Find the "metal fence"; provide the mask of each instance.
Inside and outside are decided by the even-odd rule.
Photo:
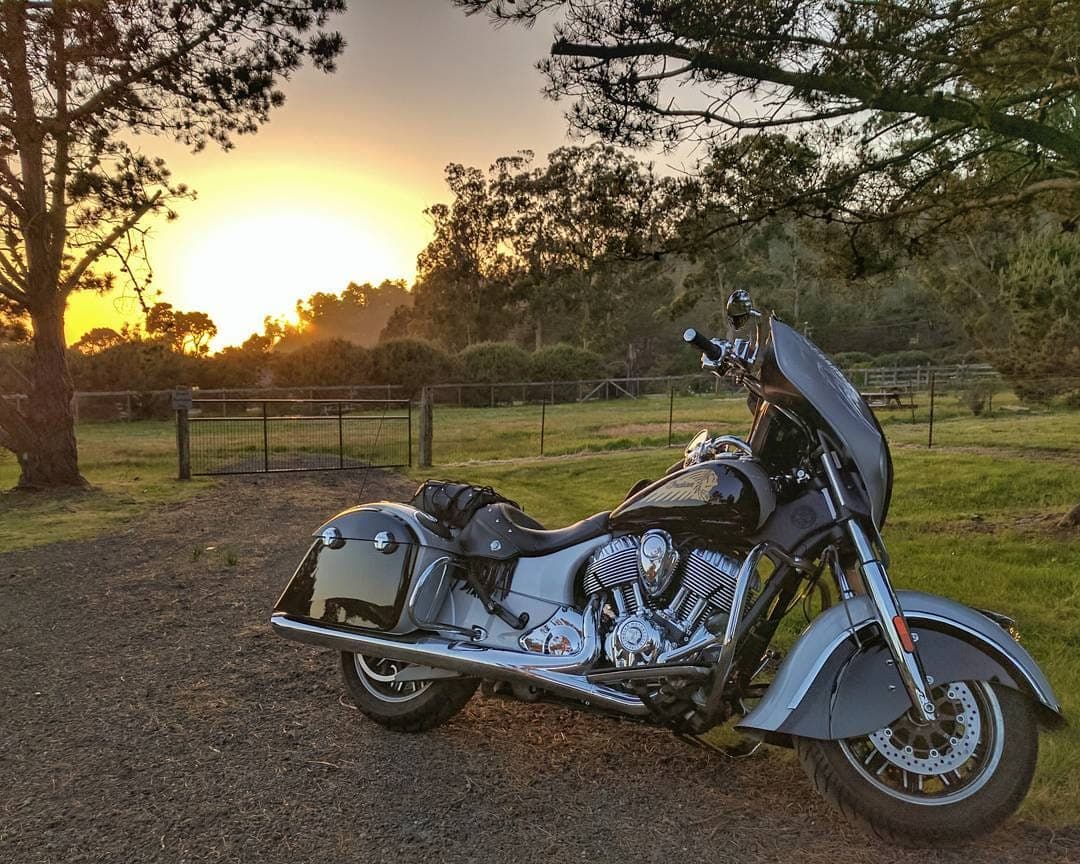
[[[744,393],[721,386],[718,392],[708,392],[696,381],[674,377],[667,392],[645,392],[633,397],[621,390],[607,400],[572,402],[514,400],[471,408],[440,402],[434,387],[429,450],[431,465],[452,466],[467,463],[660,447],[680,447],[703,427],[715,434],[746,435],[751,421]],[[1027,382],[1060,394],[1052,403],[1025,402],[997,375],[977,367],[946,367],[941,370],[912,367],[911,376],[850,375],[887,431],[887,437],[897,446],[995,448],[1008,441],[1014,446],[1045,447],[1080,453],[1080,379],[1056,376]],[[1066,446],[1055,442],[1061,429],[1076,428],[1075,442]]]
[[[374,467],[401,467],[411,464],[412,438],[412,414],[409,400],[385,399],[298,399],[276,398],[248,399],[186,399],[182,392],[176,405],[179,475],[182,480],[192,476],[276,472],[338,470]]]
[[[674,387],[677,393],[717,393],[730,392],[710,375],[694,374],[679,376],[610,378],[570,381],[439,384],[430,387],[435,406],[492,407],[522,404],[593,402],[667,394]],[[172,390],[120,390],[116,391],[77,391],[72,399],[72,410],[78,421],[112,421],[167,420],[172,418]],[[360,399],[401,400],[416,396],[417,388],[413,386],[356,383],[351,385],[325,386],[195,389],[195,398],[223,400],[299,399],[353,400]],[[902,386],[926,389],[931,372],[935,375],[940,389],[960,388],[974,381],[999,382],[999,375],[987,364],[891,367],[845,370],[860,390]],[[2,398],[23,402],[23,394],[4,394]]]

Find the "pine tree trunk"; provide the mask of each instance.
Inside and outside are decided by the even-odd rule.
[[[64,299],[49,299],[31,312],[34,335],[30,385],[25,412],[26,434],[19,445],[17,456],[22,471],[17,488],[29,490],[68,487],[85,487],[87,483],[79,472],[77,450],[72,409],[73,385],[67,360],[63,315]]]

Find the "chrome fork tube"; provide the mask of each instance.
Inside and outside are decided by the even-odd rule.
[[[935,719],[936,712],[929,694],[929,687],[916,650],[906,650],[895,622],[898,618],[903,622],[903,611],[893,591],[884,566],[875,553],[866,532],[855,518],[849,515],[845,526],[857,552],[866,593],[874,609],[876,618],[887,647],[910,699],[917,720],[925,723]],[[838,509],[848,511],[848,506],[844,488],[830,450],[826,450],[822,455],[822,464]]]

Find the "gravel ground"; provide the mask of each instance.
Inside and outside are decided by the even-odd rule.
[[[363,861],[422,861],[765,862],[921,862],[928,856],[889,849],[850,829],[818,800],[790,755],[774,748],[740,760],[686,746],[664,731],[549,707],[476,699],[446,727],[417,737],[391,733],[365,721],[345,700],[332,653],[290,644],[271,636],[267,612],[322,518],[358,499],[359,478],[347,474],[233,479],[189,502],[156,511],[113,536],[0,555],[0,862]],[[1054,833],[1016,819],[982,844],[934,858],[940,862],[1080,861],[1080,829]],[[364,497],[404,497],[411,484],[389,475],[369,478]]]

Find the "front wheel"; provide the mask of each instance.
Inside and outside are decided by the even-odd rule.
[[[993,830],[1018,807],[1025,796],[1034,773],[1038,748],[1038,724],[1028,700],[1017,691],[980,682],[956,682],[936,687],[931,694],[936,706],[936,720],[923,726],[906,713],[891,724],[866,736],[837,741],[796,738],[794,748],[818,792],[851,821],[889,842],[910,846],[960,845]]]
[[[446,678],[417,681],[396,681],[396,674],[411,664],[384,658],[376,658],[349,652],[341,652],[341,668],[344,681],[355,706],[370,719],[388,728],[404,732],[421,732],[430,730],[446,722],[465,706],[478,686],[478,680],[469,678]]]

